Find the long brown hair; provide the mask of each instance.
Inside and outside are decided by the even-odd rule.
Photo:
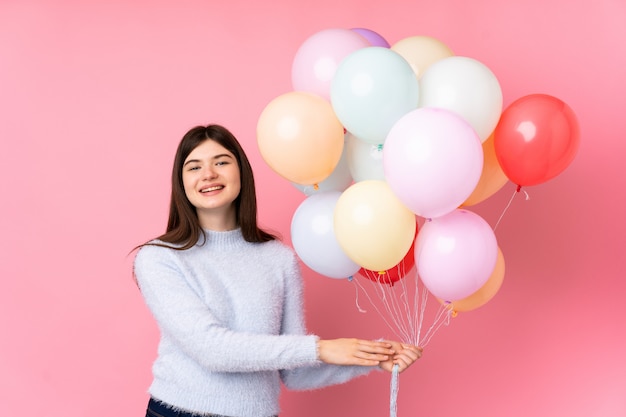
[[[189,249],[198,243],[201,237],[206,239],[206,235],[200,225],[195,207],[191,204],[185,194],[182,176],[183,164],[190,153],[202,143],[208,140],[212,140],[218,143],[234,155],[237,161],[239,168],[241,187],[239,195],[234,201],[237,224],[240,228],[244,239],[249,242],[264,242],[276,239],[275,236],[260,228],[257,221],[257,204],[254,177],[250,163],[241,145],[232,133],[222,125],[211,124],[207,126],[197,126],[189,130],[183,137],[179,144],[175,155],[171,179],[171,193],[169,214],[166,232],[156,239],[169,244],[175,248],[181,250]]]

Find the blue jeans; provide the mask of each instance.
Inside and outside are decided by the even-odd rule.
[[[191,413],[183,411],[177,411],[171,406],[167,404],[154,399],[150,398],[146,412],[146,417],[228,417],[224,416],[215,414],[203,414]],[[278,417],[277,415],[272,417]]]
[[[188,412],[175,410],[173,407],[165,403],[156,400],[152,398],[150,398],[146,412],[146,417],[224,417],[224,416],[190,413]]]

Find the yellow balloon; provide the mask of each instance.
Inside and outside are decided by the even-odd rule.
[[[257,140],[261,155],[267,164],[280,175],[291,182],[304,185],[316,185],[331,174],[341,158],[344,144],[344,129],[335,114],[330,103],[321,97],[312,93],[300,92],[289,92],[275,98],[267,105],[259,117],[257,124]]]
[[[375,271],[385,271],[397,265],[405,257],[415,238],[416,224],[415,214],[402,204],[384,180],[365,180],[354,184],[343,192],[336,203],[334,214],[334,230],[337,241],[348,257],[363,268]]]
[[[494,136],[493,133],[482,143],[484,161],[481,176],[473,192],[465,201],[462,206],[471,206],[480,203],[494,194],[502,188],[507,183],[508,179],[501,168],[496,156],[494,144]]]
[[[505,263],[502,251],[498,247],[498,253],[496,265],[492,274],[485,284],[477,291],[469,296],[463,299],[455,301],[449,304],[449,308],[455,312],[465,312],[470,311],[482,306],[492,299],[498,292],[502,285],[505,271]]]
[[[438,39],[427,36],[413,36],[402,39],[396,43],[390,48],[405,58],[412,68],[418,79],[422,76],[426,69],[432,64],[437,61],[454,55],[450,48]]]

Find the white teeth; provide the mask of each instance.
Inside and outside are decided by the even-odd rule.
[[[218,190],[223,188],[223,186],[213,186],[215,187],[211,187],[203,189],[200,191],[204,193],[213,191]]]

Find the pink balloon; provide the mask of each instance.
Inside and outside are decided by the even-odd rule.
[[[351,30],[359,34],[365,38],[373,46],[377,46],[389,48],[390,44],[378,33],[369,29],[363,28],[352,28]]]
[[[425,218],[435,218],[449,213],[461,205],[472,193],[480,178],[483,164],[483,151],[480,139],[472,127],[459,116],[447,110],[432,108],[419,108],[406,114],[395,123],[386,138],[383,150],[383,167],[386,180],[392,190],[401,201],[414,213]]]
[[[346,56],[359,49],[371,46],[368,40],[352,30],[335,28],[319,31],[308,38],[301,44],[294,58],[292,65],[292,86],[295,91],[304,91],[314,93],[330,101],[330,86],[336,70],[339,64]]]
[[[459,300],[471,295],[482,287],[487,281],[495,269],[498,253],[498,247],[495,235],[492,229],[484,219],[475,213],[462,209],[457,209],[447,215],[427,221],[422,227],[416,239],[415,258],[419,276],[427,289],[437,298],[447,301]]]

